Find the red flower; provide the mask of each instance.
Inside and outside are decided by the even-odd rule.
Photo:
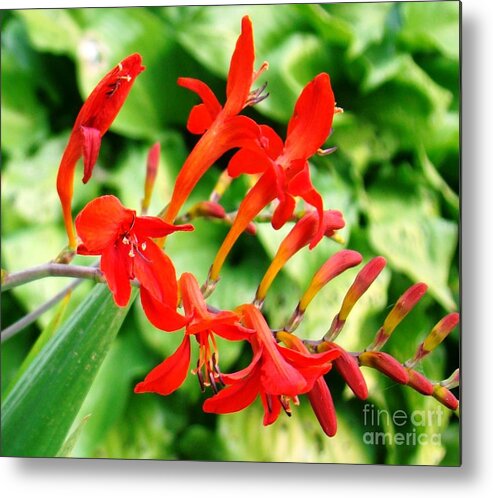
[[[260,311],[254,305],[245,305],[241,308],[245,325],[255,331],[250,340],[254,354],[251,363],[242,370],[232,374],[224,374],[222,378],[227,387],[211,398],[205,401],[203,407],[205,412],[224,414],[242,410],[249,405],[260,395],[264,408],[264,425],[268,425],[276,421],[282,407],[289,415],[290,411],[289,402],[291,398],[297,404],[297,396],[312,390],[317,379],[329,371],[331,367],[331,363],[338,355],[338,351],[333,351],[310,355],[279,346],[276,342],[269,327]]]
[[[77,117],[59,167],[57,179],[57,188],[62,206],[65,225],[69,240],[69,247],[76,248],[76,239],[72,223],[71,205],[75,167],[78,160],[82,155],[84,162],[84,171],[83,182],[86,183],[90,179],[92,171],[98,156],[102,137],[108,130],[123,105],[136,78],[145,68],[141,65],[142,61],[140,54],[135,53],[124,59],[101,80],[91,93],[83,105]]]
[[[323,210],[323,200],[312,184],[309,171],[308,158],[315,154],[327,138],[331,130],[335,104],[334,98],[328,74],[322,73],[313,79],[303,90],[295,106],[293,115],[288,125],[287,136],[285,143],[269,126],[260,126],[262,134],[261,146],[240,149],[233,157],[228,166],[229,174],[234,177],[242,173],[263,175],[247,194],[240,205],[235,221],[217,254],[211,270],[210,280],[217,280],[221,268],[227,255],[238,238],[248,225],[261,210],[277,197],[279,202],[272,219],[272,224],[275,229],[282,227],[292,216],[295,208],[295,197],[299,196],[315,208],[318,214],[318,228],[310,242],[310,248],[314,247],[324,235]]]
[[[101,269],[118,306],[127,306],[130,297],[131,289],[130,281],[135,278],[140,282],[142,296],[152,298],[167,304],[174,313],[177,303],[177,287],[175,271],[171,259],[150,239],[164,236],[179,230],[193,230],[191,225],[174,226],[166,223],[158,218],[146,216],[137,217],[135,211],[124,207],[116,197],[107,195],[95,199],[86,205],[76,218],[75,223],[77,232],[82,242],[77,249],[78,254],[101,255]]]
[[[324,432],[330,437],[334,436],[337,431],[337,422],[336,413],[331,394],[326,382],[322,376],[317,378],[311,390],[306,393],[314,412]],[[278,338],[290,348],[302,353],[309,354],[308,350],[301,340],[292,334],[282,332],[278,334]],[[338,361],[338,357],[334,361]]]
[[[252,25],[249,17],[245,16],[242,20],[242,30],[232,57],[227,82],[227,99],[223,108],[210,88],[204,82],[190,78],[179,78],[178,83],[182,86],[191,90],[198,94],[203,102],[194,107],[190,114],[187,126],[190,132],[203,135],[189,155],[177,177],[173,194],[164,218],[168,222],[173,222],[180,209],[199,180],[211,165],[227,151],[236,147],[249,147],[259,139],[260,133],[258,126],[254,121],[244,116],[237,115],[246,105],[251,105],[260,100],[260,92],[250,93],[250,87],[259,75],[266,67],[265,63],[258,72],[254,72],[254,49]]]
[[[136,393],[149,392],[155,392],[162,395],[170,394],[180,387],[187,375],[190,363],[190,336],[194,335],[199,345],[199,357],[196,368],[192,372],[198,376],[201,387],[212,385],[213,389],[217,391],[217,381],[222,382],[221,373],[218,366],[219,356],[214,334],[229,340],[246,340],[252,332],[239,325],[239,317],[236,313],[228,311],[222,311],[215,313],[208,310],[196,278],[191,273],[184,273],[181,277],[179,282],[183,304],[187,321],[184,339],[176,352],[152,370],[134,389]]]

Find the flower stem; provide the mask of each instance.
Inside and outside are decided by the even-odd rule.
[[[2,278],[2,292],[10,289],[30,282],[48,277],[72,277],[93,280],[97,282],[105,282],[104,278],[99,268],[88,266],[78,266],[56,263],[47,263],[10,274],[4,274]]]
[[[27,327],[32,323],[40,316],[64,298],[69,293],[85,280],[80,278],[70,284],[45,303],[5,329],[1,331],[1,343],[12,337]]]

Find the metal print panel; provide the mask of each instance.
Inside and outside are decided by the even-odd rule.
[[[133,459],[423,465],[460,466],[459,375],[459,219],[460,3],[446,1],[11,10],[2,12],[2,456]]]

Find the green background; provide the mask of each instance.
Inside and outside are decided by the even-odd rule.
[[[346,218],[342,245],[328,239],[311,252],[303,251],[288,264],[269,293],[264,307],[272,328],[283,325],[315,271],[325,259],[343,246],[360,251],[366,260],[379,253],[387,258],[388,267],[353,311],[339,343],[350,350],[362,350],[370,341],[398,296],[413,283],[421,280],[430,286],[426,296],[394,333],[385,350],[404,362],[436,322],[459,305],[459,2],[393,2],[373,4],[120,8],[2,11],[2,268],[14,271],[53,259],[66,242],[55,185],[58,164],[79,108],[100,77],[129,53],[141,52],[147,70],[139,77],[117,120],[105,137],[91,183],[82,187],[78,170],[73,212],[101,193],[116,193],[127,206],[138,209],[143,192],[146,153],[158,139],[162,148],[161,164],[150,213],[156,213],[167,203],[176,174],[196,139],[185,130],[188,113],[197,98],[176,84],[177,76],[197,77],[210,85],[223,103],[228,64],[245,14],[252,17],[258,68],[265,59],[270,66],[260,82],[268,81],[269,98],[246,113],[272,126],[283,136],[295,101],[304,85],[321,71],[329,72],[338,105],[346,111],[334,118],[334,131],[326,146],[338,146],[334,155],[312,159],[313,182],[323,195],[326,208],[340,209]],[[164,334],[148,324],[137,300],[128,314],[72,426],[67,455],[89,457],[458,465],[459,459],[459,419],[445,409],[440,423],[396,428],[382,417],[380,427],[364,427],[363,403],[353,397],[334,372],[327,376],[338,412],[339,429],[335,438],[325,438],[305,398],[290,419],[283,417],[266,429],[261,424],[261,407],[256,404],[239,414],[217,417],[201,412],[203,396],[193,375],[178,392],[168,397],[133,394],[133,385],[180,344],[181,334]],[[287,228],[275,233],[268,225],[259,226],[257,237],[243,236],[231,255],[210,303],[227,309],[249,301]],[[36,324],[2,344],[2,394],[13,388],[22,363],[42,330],[56,329],[91,290],[88,282],[77,289],[64,310],[60,306],[43,315]],[[228,227],[198,220],[194,234],[175,234],[167,247],[179,273],[191,270],[202,282]],[[391,414],[400,409],[408,413],[437,410],[441,405],[366,369],[371,405]],[[303,337],[317,339],[327,330],[356,271],[349,271],[327,286],[314,300],[298,333]],[[62,279],[45,279],[2,294],[2,329],[39,306],[68,283]],[[435,381],[445,378],[459,365],[459,333],[457,329],[421,366],[422,372]],[[440,435],[440,444],[412,445],[365,445],[364,432],[413,432]],[[233,371],[242,363],[243,346],[235,344],[221,348],[222,371]],[[222,160],[205,176],[189,203],[207,198],[226,160]],[[226,209],[235,209],[245,191],[246,182],[238,180],[224,198]]]

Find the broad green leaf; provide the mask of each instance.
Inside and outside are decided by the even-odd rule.
[[[123,414],[130,398],[133,394],[133,383],[135,378],[144,376],[153,366],[152,360],[139,339],[135,329],[132,326],[130,330],[123,330],[112,346],[101,367],[73,424],[73,430],[76,431],[78,426],[87,419],[72,450],[71,456],[76,457],[92,454],[101,444],[110,430]]]
[[[160,134],[160,130],[168,124],[184,124],[193,102],[193,95],[176,84],[177,77],[198,71],[194,62],[173,40],[161,19],[147,9],[139,8],[118,9],[104,8],[102,9],[83,9],[81,16],[83,34],[78,43],[80,48],[77,55],[78,77],[82,95],[87,96],[104,74],[125,57],[136,52],[140,53],[146,70],[139,76],[118,116],[112,126],[112,130],[135,138],[144,138],[155,140]]]
[[[226,450],[223,460],[240,461],[287,462],[346,463],[371,463],[375,449],[363,443],[363,426],[357,422],[349,411],[342,409],[339,415],[337,434],[330,439],[324,434],[311,410],[307,399],[302,396],[301,405],[293,408],[293,415],[289,419],[283,412],[275,423],[265,428],[262,424],[262,412],[259,401],[239,413],[219,416],[219,432]]]
[[[46,140],[33,156],[13,159],[6,162],[6,170],[2,175],[3,188],[2,203],[3,208],[2,221],[7,225],[2,227],[2,231],[14,232],[19,225],[30,225],[38,227],[50,224],[55,227],[54,222],[59,222],[61,228],[61,205],[56,189],[56,180],[59,163],[68,140],[68,134]],[[73,206],[74,216],[78,209],[97,195],[96,179],[85,185],[81,182],[82,174],[82,160],[76,167],[74,186],[74,193]],[[47,259],[55,256],[63,246],[63,243]]]
[[[38,91],[43,86],[42,73],[37,56],[30,45],[23,25],[18,19],[13,18],[2,27],[2,73],[1,77],[2,89],[2,110],[1,117],[2,139],[2,150],[9,153],[14,157],[21,157],[32,147],[38,144],[46,137],[48,130],[47,113],[39,98]]]
[[[393,6],[391,2],[386,3],[358,3],[354,5],[350,4],[330,4],[325,7],[330,14],[345,21],[350,27],[353,35],[351,41],[348,46],[348,55],[351,60],[361,54],[371,43],[380,43],[384,35],[384,26],[389,13]]]
[[[12,389],[19,378],[23,375],[25,371],[36,357],[43,349],[47,343],[53,336],[61,325],[67,306],[71,297],[71,293],[68,293],[63,299],[57,308],[53,317],[41,333],[32,347],[19,368],[14,378],[9,385],[8,389],[4,392],[2,392],[2,398],[5,398]]]
[[[403,177],[395,176],[392,190],[380,183],[369,190],[369,239],[376,252],[385,256],[393,269],[403,272],[413,281],[425,282],[429,287],[429,291],[445,309],[450,310],[457,308],[448,285],[450,267],[457,248],[458,229],[457,223],[440,217],[436,209],[436,203],[432,201],[429,192],[419,188],[418,177],[413,174],[407,180]],[[414,191],[412,183],[404,182],[415,182]]]
[[[437,50],[445,56],[454,59],[459,59],[459,30],[460,2],[456,1],[442,2],[418,3],[410,2],[402,4],[402,15],[403,23],[400,37],[408,47],[415,51],[423,51],[427,52]]]
[[[126,315],[128,308],[119,308],[114,304],[112,295],[105,285],[98,285],[45,347],[42,353],[35,358],[2,405],[2,451],[4,456],[55,456],[60,449],[100,367]]]
[[[81,435],[85,425],[90,418],[90,416],[86,416],[80,421],[76,427],[71,433],[64,443],[62,447],[59,451],[56,456],[59,457],[71,457],[74,450],[74,448],[78,441]]]
[[[177,458],[174,442],[174,432],[170,429],[173,425],[176,414],[163,408],[163,400],[157,396],[141,395],[136,395],[131,398],[124,415],[111,430],[101,444],[90,456],[94,458],[147,459],[156,459],[173,460]],[[183,416],[178,405],[176,412]]]
[[[16,11],[16,14],[23,19],[33,45],[40,51],[49,51],[58,54],[67,54],[74,56],[77,49],[77,41],[80,36],[80,29],[73,17],[71,11],[67,9],[28,9]]]

